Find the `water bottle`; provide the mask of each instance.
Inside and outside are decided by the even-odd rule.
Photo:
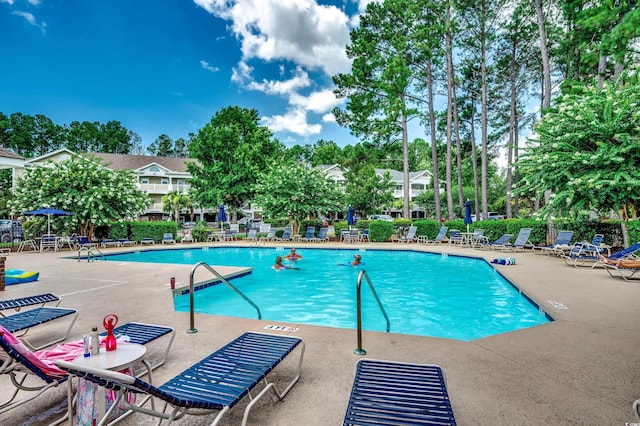
[[[90,336],[90,345],[91,355],[98,355],[100,350],[99,345],[99,339],[98,334],[97,327],[93,327]]]

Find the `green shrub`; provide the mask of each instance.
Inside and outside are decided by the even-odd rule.
[[[394,232],[394,224],[390,222],[382,221],[371,221],[369,225],[369,237],[372,242],[383,242],[388,241]]]
[[[192,236],[194,240],[198,242],[202,242],[207,241],[208,236],[208,232],[213,232],[213,229],[208,229],[206,221],[198,221],[195,226],[192,230]]]
[[[131,234],[130,240],[139,242],[143,238],[151,238],[157,242],[161,241],[164,234],[167,233],[171,233],[175,238],[178,231],[178,224],[174,222],[160,221],[154,222],[130,222]]]
[[[435,238],[439,232],[440,226],[439,222],[435,220],[427,219],[423,219],[419,220],[413,221],[413,225],[417,227],[416,236],[425,236],[431,239]]]

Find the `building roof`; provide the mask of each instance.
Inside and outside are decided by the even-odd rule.
[[[197,162],[197,159],[188,158],[166,157],[138,155],[130,155],[103,153],[90,153],[90,155],[101,158],[106,166],[112,169],[133,170],[138,170],[150,165],[155,164],[173,172],[187,173],[187,162]]]
[[[382,169],[376,168],[375,170],[376,174],[383,175],[388,171],[391,174],[391,180],[400,182],[404,180],[404,173],[401,171],[390,169]],[[422,171],[409,172],[409,179],[414,180],[423,176],[426,175],[430,178],[431,173],[427,170],[420,170]]]
[[[21,160],[25,160],[25,158],[16,153],[9,149],[2,147],[0,147],[0,157],[7,158],[9,158]]]

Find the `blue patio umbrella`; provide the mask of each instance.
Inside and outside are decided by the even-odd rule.
[[[464,222],[467,226],[467,232],[469,232],[469,226],[472,222],[471,213],[471,207],[472,209],[471,203],[469,199],[465,202],[465,213]]]
[[[349,226],[355,225],[354,212],[353,207],[349,205],[347,217],[347,221]]]
[[[30,216],[46,216],[48,223],[48,234],[52,233],[51,232],[50,225],[50,220],[51,216],[57,217],[60,216],[69,216],[74,214],[64,210],[48,207],[43,208],[24,213],[23,215]]]
[[[219,223],[220,221],[221,227],[222,230],[224,223],[225,222],[227,221],[226,213],[225,210],[224,205],[221,204],[219,207],[218,215],[217,219]]]

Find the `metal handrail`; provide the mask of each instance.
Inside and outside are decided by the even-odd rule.
[[[83,251],[87,251],[87,261],[91,263],[91,254],[94,253],[94,256],[97,251],[97,254],[104,258],[105,258],[105,255],[96,247],[91,247],[83,246],[79,248],[78,253],[78,262],[82,261],[81,260],[81,256]]]
[[[357,318],[357,347],[353,352],[359,355],[363,355],[367,353],[362,347],[362,315],[361,286],[363,277],[364,277],[386,321],[386,332],[390,332],[390,322],[385,310],[365,270],[361,270],[357,279],[356,296]]]
[[[190,327],[187,331],[187,333],[195,333],[198,331],[195,327],[194,298],[194,278],[195,272],[200,266],[204,266],[207,270],[216,276],[221,282],[225,284],[246,301],[255,308],[258,314],[258,319],[262,319],[261,311],[258,306],[245,295],[237,288],[233,285],[204,261],[200,261],[193,266],[190,275]]]

